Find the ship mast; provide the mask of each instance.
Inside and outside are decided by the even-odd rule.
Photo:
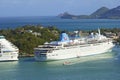
[[[101,35],[100,29],[98,27],[98,34]]]

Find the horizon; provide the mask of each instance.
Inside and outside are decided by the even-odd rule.
[[[118,6],[120,6],[120,1],[118,0],[100,0],[102,1],[94,0],[89,1],[87,0],[82,1],[78,0],[71,0],[67,1],[61,0],[50,0],[52,1],[46,0],[43,1],[39,0],[28,0],[30,1],[24,0],[0,0],[0,8],[1,14],[0,12],[0,17],[28,17],[37,16],[35,17],[40,16],[56,16],[62,13],[67,12],[71,14],[80,15],[89,15],[94,12],[98,9],[102,7],[106,7],[110,9],[114,8]]]

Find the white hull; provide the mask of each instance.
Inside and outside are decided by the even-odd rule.
[[[0,61],[14,61],[18,60],[18,56],[19,50],[16,46],[4,38],[4,36],[0,36]]]
[[[112,42],[106,42],[102,43],[92,44],[80,45],[74,46],[63,48],[65,49],[55,50],[51,53],[46,53],[46,55],[43,55],[41,56],[37,54],[35,54],[35,59],[38,61],[43,61],[56,60],[65,59],[78,57],[85,56],[93,55],[98,54],[104,53],[108,51],[109,50],[114,46]]]
[[[0,61],[17,61],[18,59],[18,54],[16,53],[3,53],[5,54],[0,53]]]

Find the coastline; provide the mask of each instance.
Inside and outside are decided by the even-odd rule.
[[[19,55],[18,58],[23,58],[30,57],[34,57],[34,54],[28,54],[30,55],[26,54],[28,55]]]

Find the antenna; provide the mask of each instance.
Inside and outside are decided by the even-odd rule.
[[[78,31],[74,31],[76,38],[78,35]]]

